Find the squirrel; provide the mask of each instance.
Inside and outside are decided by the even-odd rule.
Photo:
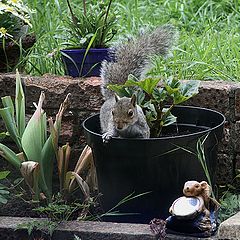
[[[170,25],[164,25],[166,26],[157,27],[154,31],[144,33],[135,38],[128,39],[126,43],[123,43],[113,48],[110,54],[113,55],[114,62],[109,62],[105,60],[102,62],[101,71],[101,76],[102,82],[101,87],[101,91],[105,101],[100,110],[100,122],[103,135],[102,136],[103,142],[108,142],[113,137],[138,138],[150,138],[150,131],[144,114],[140,106],[136,105],[136,96],[134,95],[130,98],[124,97],[122,98],[116,97],[112,90],[107,88],[107,84],[124,84],[127,80],[129,75],[131,74],[138,78],[142,78],[151,61],[151,56],[158,55],[166,56],[172,46],[177,35],[176,29]]]
[[[203,202],[204,202],[202,210],[206,217],[208,217],[210,216],[209,205],[211,197],[212,190],[209,184],[205,181],[200,182],[200,183],[197,181],[188,181],[184,184],[183,193],[186,197],[198,197],[202,198]]]
[[[101,127],[103,130],[103,137],[102,135],[103,142],[108,142],[113,136],[117,136],[129,138],[149,138],[150,134],[150,130],[148,125],[144,114],[141,107],[136,104],[136,95],[134,95],[130,98],[124,97],[120,98],[115,95],[115,101],[106,101],[100,111]]]

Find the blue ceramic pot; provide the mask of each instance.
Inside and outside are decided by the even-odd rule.
[[[65,74],[74,77],[78,77],[83,76],[87,77],[92,76],[100,76],[101,61],[106,60],[110,60],[109,55],[108,57],[109,48],[100,48],[98,49],[94,48],[90,48],[84,60],[84,56],[86,51],[86,49],[68,49],[62,50],[60,51],[62,55],[62,59],[65,66]]]

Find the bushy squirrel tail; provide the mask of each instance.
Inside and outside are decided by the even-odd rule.
[[[171,48],[177,37],[177,30],[171,25],[165,25],[155,29],[153,32],[146,32],[139,36],[134,38],[129,39],[124,43],[122,43],[114,47],[111,54],[114,56],[114,62],[103,61],[101,69],[102,87],[102,94],[106,100],[110,98],[113,94],[111,90],[107,89],[107,84],[124,84],[128,78],[130,73],[139,78],[145,70],[146,72],[146,67],[149,65],[151,56],[156,55],[160,55],[165,56]]]

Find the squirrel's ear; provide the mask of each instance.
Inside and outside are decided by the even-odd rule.
[[[203,182],[200,182],[201,187],[204,189],[206,189],[208,187],[208,183],[205,181],[201,181]]]
[[[134,93],[131,98],[131,103],[135,108],[136,104],[136,95]]]
[[[115,98],[115,100],[117,103],[120,99],[120,97],[116,94],[114,94]]]

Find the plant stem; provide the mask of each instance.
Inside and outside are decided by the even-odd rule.
[[[112,1],[113,0],[109,0],[109,3],[108,4],[106,13],[104,21],[103,28],[100,41],[100,45],[103,45],[102,40],[103,42],[103,37],[106,24],[110,9]]]
[[[162,112],[162,108],[159,112],[161,115],[160,116],[160,120],[158,117],[157,121],[159,121],[163,120],[165,116],[169,116],[167,115],[171,112],[172,108],[176,105],[173,103],[165,113]],[[159,127],[157,131],[157,133],[156,137],[159,137],[161,133],[163,125],[162,125],[160,121]]]
[[[70,4],[69,0],[67,0],[67,4],[69,9],[72,16],[74,15]]]
[[[72,20],[74,23],[75,24],[77,24],[77,20],[74,14],[70,4],[69,0],[67,0],[67,4],[71,14]]]
[[[7,69],[7,73],[8,71],[9,73],[10,69],[8,58],[6,51],[6,44],[5,37],[3,37],[3,43],[2,41],[4,55],[5,57]]]
[[[83,8],[84,14],[86,17],[86,0],[83,0]]]

